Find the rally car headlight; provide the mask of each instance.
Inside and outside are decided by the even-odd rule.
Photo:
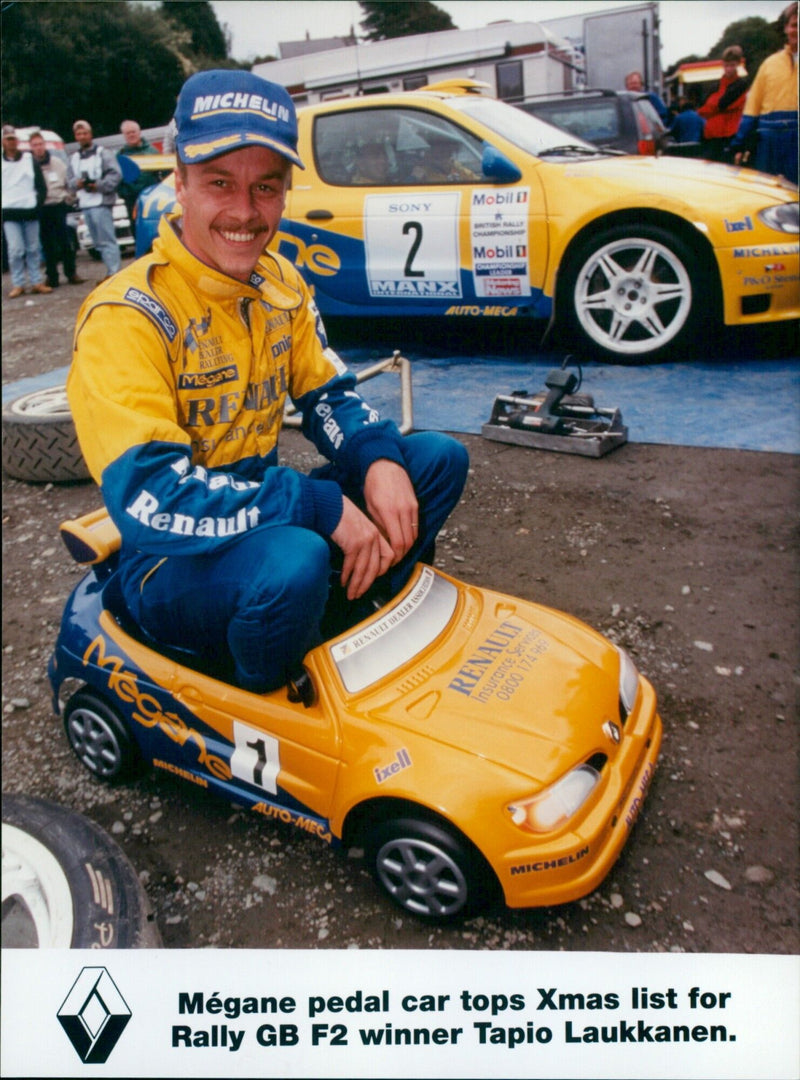
[[[619,690],[621,713],[621,717],[623,724],[634,707],[639,687],[639,673],[634,663],[627,652],[623,649],[618,647],[620,658]]]
[[[600,780],[600,773],[590,765],[584,764],[574,769],[552,785],[536,795],[516,802],[507,808],[515,825],[531,833],[544,833],[554,830],[571,818],[584,804]]]
[[[791,202],[772,206],[758,213],[758,218],[771,229],[785,233],[798,234],[800,230],[800,209],[797,202]]]

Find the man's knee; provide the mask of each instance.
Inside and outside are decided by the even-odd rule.
[[[253,593],[283,598],[285,602],[314,605],[315,601],[323,604],[326,596],[330,569],[330,549],[324,538],[308,530],[298,529],[289,529],[279,546],[271,550],[251,577],[251,598]]]
[[[451,436],[438,432],[424,432],[408,436],[407,464],[412,481],[419,496],[425,497],[425,493],[429,489],[439,493],[454,504],[458,499],[465,484],[469,466],[469,458],[466,448]]]

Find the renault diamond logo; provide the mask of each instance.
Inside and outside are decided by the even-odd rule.
[[[58,1012],[57,1017],[83,1063],[105,1063],[131,1017],[131,1012],[105,967],[84,967],[79,975]]]
[[[611,721],[606,721],[602,727],[603,732],[612,743],[619,744],[621,740],[621,733],[618,725]]]

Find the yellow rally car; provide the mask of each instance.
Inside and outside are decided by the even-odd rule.
[[[410,92],[331,101],[299,109],[299,152],[306,170],[295,170],[276,247],[296,263],[313,289],[322,316],[551,317],[585,353],[624,362],[655,360],[702,336],[713,341],[721,325],[771,322],[800,316],[797,188],[787,181],[748,170],[681,158],[626,156],[600,150],[507,103],[481,95],[480,84],[466,80],[444,83]],[[175,204],[170,184],[144,192],[137,228],[137,252],[149,249],[161,214]]]
[[[55,710],[62,715],[68,740],[82,763],[101,779],[113,781],[131,774],[144,762],[335,845],[362,846],[377,881],[404,910],[435,921],[475,912],[497,897],[514,907],[558,904],[583,896],[602,882],[628,838],[653,776],[663,731],[653,689],[625,652],[574,618],[530,602],[471,586],[420,563],[404,591],[374,615],[307,653],[302,679],[268,695],[252,694],[147,643],[124,611],[115,581],[119,535],[104,511],[61,527],[68,547],[78,562],[94,563],[67,603],[49,670]]]

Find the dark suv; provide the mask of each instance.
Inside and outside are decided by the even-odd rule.
[[[654,155],[664,152],[672,140],[646,93],[598,89],[572,91],[556,96],[551,94],[535,96],[515,104],[520,108],[603,149],[614,150],[628,154]]]

